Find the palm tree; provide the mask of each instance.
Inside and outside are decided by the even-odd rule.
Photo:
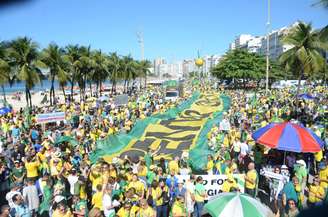
[[[145,81],[144,79],[144,85],[146,89],[147,87],[147,75],[150,74],[151,62],[147,60],[142,60],[142,62],[141,60],[139,64],[140,66],[140,77],[144,77]],[[140,83],[140,90],[141,88],[141,81]]]
[[[325,8],[326,9],[328,9],[328,0],[319,0],[321,1],[317,1],[317,2],[313,4],[314,6],[319,5]]]
[[[101,95],[102,82],[104,82],[108,76],[108,63],[107,56],[100,50],[98,50],[93,52],[92,56],[94,64],[94,66],[92,76],[92,81],[94,81],[96,83],[97,87],[96,95],[98,96]],[[99,95],[98,94],[99,91]]]
[[[122,74],[122,76],[124,80],[124,92],[127,92],[128,90],[129,85],[130,81],[134,79],[136,76],[135,77],[136,71],[136,63],[130,55],[126,56],[125,55],[122,59],[123,76]]]
[[[73,92],[74,85],[76,82],[77,81],[78,69],[77,65],[79,64],[79,57],[80,59],[79,49],[78,45],[68,45],[65,49],[65,53],[63,56],[64,63],[66,64],[66,71],[65,69],[67,81],[70,83],[71,87],[71,101],[74,101]]]
[[[296,96],[297,101],[300,89],[301,79],[305,76],[310,76],[311,73],[317,73],[325,67],[325,60],[320,53],[321,50],[328,50],[327,34],[326,27],[321,31],[314,31],[311,24],[300,22],[282,39],[282,43],[285,44],[291,45],[294,47],[289,50],[285,52],[280,56],[279,61],[286,67],[287,71],[292,70],[298,77],[298,84]],[[297,105],[299,103],[296,101]]]
[[[47,67],[39,59],[38,49],[38,45],[31,39],[26,37],[22,37],[12,41],[10,44],[9,53],[11,60],[17,67],[18,73],[18,78],[23,81],[25,81],[25,90],[27,107],[28,106],[32,107],[32,102],[30,90],[38,83],[40,82],[42,74],[40,68]]]
[[[122,64],[120,58],[117,54],[116,52],[112,53],[111,53],[109,57],[109,63],[110,75],[110,79],[112,83],[112,94],[114,93],[114,89],[116,93],[116,86],[117,82],[120,78],[120,72]]]
[[[77,75],[78,80],[77,81],[80,88],[80,100],[85,100],[86,88],[86,84],[89,77],[89,81],[91,93],[92,96],[91,79],[91,75],[94,65],[95,65],[92,58],[92,55],[90,46],[86,47],[85,46],[81,46],[79,49],[80,58],[79,59],[77,63],[78,73],[78,77]]]
[[[53,43],[43,50],[41,58],[42,62],[46,64],[50,70],[51,89],[50,90],[50,103],[51,105],[55,104],[55,95],[54,84],[55,78],[63,78],[64,76],[63,74],[64,72],[62,68],[64,63],[62,57],[63,53],[63,49],[62,49],[57,45]]]

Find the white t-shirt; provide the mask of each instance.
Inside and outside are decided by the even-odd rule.
[[[115,209],[113,208],[108,209],[108,207],[116,207],[120,205],[120,203],[116,200],[112,201],[112,199],[110,195],[106,194],[105,195],[104,193],[102,202],[104,211],[104,216],[107,217],[111,216],[115,214]]]
[[[240,143],[240,151],[241,155],[246,155],[249,149],[248,145],[245,143]]]
[[[74,188],[75,184],[78,180],[78,176],[74,175],[69,175],[67,178],[68,181],[70,185],[70,192],[73,196],[74,194],[74,190],[75,190]]]

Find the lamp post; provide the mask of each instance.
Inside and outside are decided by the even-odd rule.
[[[267,28],[266,45],[266,94],[268,94],[269,78],[269,58],[270,52],[269,48],[270,44],[269,41],[270,31],[269,33],[270,29],[270,0],[268,0],[268,15],[267,20],[268,18],[267,24]]]

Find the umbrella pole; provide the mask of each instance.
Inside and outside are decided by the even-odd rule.
[[[286,151],[284,151],[284,156],[283,165],[285,165],[285,160],[286,162],[285,158],[286,160]]]

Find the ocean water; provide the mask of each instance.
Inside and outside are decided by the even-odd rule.
[[[14,83],[12,87],[11,88],[9,84],[7,84],[4,86],[6,94],[7,93],[14,93],[20,91],[25,92],[25,82],[23,81],[21,82]],[[41,91],[50,90],[51,86],[51,81],[49,80],[43,80],[43,81],[35,86],[32,90],[32,91],[37,92]],[[60,89],[59,84],[55,79],[54,85],[55,89]],[[110,85],[110,82],[105,80],[104,85]],[[89,88],[89,86],[87,83],[87,88]],[[0,89],[0,92],[2,92],[2,89]],[[70,87],[69,83],[67,86]]]

